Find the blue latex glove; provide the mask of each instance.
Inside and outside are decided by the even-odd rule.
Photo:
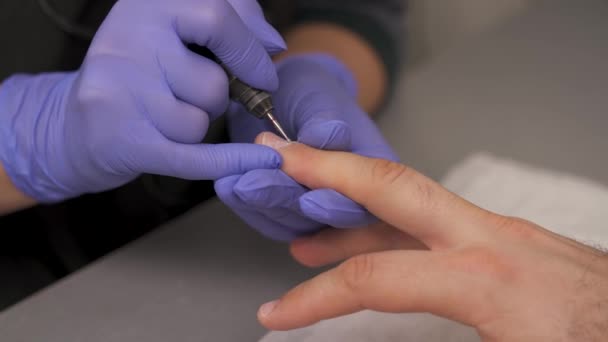
[[[280,83],[280,88],[273,96],[276,109],[276,116],[292,137],[305,144],[321,149],[350,151],[366,156],[397,160],[396,156],[369,117],[356,103],[356,83],[353,76],[338,60],[326,55],[316,54],[290,57],[277,64]],[[361,227],[375,220],[366,210],[342,195],[330,189],[310,191],[298,184],[280,170],[254,170],[244,174],[224,178],[217,181],[215,187],[219,197],[251,226],[270,238],[286,241],[317,231],[327,225],[340,228]],[[246,114],[241,106],[233,104],[229,112],[229,127],[233,141],[252,142],[261,131],[273,131],[272,125]]]
[[[276,168],[281,164],[280,156],[270,149],[249,144],[209,145],[200,144],[207,131],[210,120],[223,113],[228,107],[228,79],[220,66],[187,50],[185,42],[208,47],[226,64],[236,76],[256,87],[271,91],[278,88],[277,73],[268,53],[284,50],[285,44],[279,34],[265,21],[262,10],[255,0],[121,0],[116,4],[98,32],[79,72],[46,74],[35,76],[19,75],[9,79],[0,87],[0,160],[15,185],[25,193],[41,202],[55,202],[86,193],[103,191],[125,184],[144,172],[190,179],[214,179],[255,169]]]

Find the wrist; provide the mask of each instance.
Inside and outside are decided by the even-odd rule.
[[[0,216],[20,210],[32,206],[36,204],[35,200],[29,197],[17,188],[14,185],[4,170],[2,163],[0,163]]]
[[[38,75],[16,75],[5,81],[0,89],[0,161],[3,165],[6,173],[12,184],[24,194],[42,203],[58,202],[71,196],[70,191],[61,184],[61,180],[55,176],[71,166],[66,157],[65,146],[62,142],[64,138],[64,122],[67,97],[75,78],[75,73],[51,73]]]
[[[284,65],[296,64],[304,62],[314,63],[325,72],[331,75],[338,80],[348,94],[355,99],[358,97],[359,87],[356,77],[347,66],[331,54],[321,53],[303,53],[301,54],[295,54],[284,58],[277,62],[277,69],[281,69]]]

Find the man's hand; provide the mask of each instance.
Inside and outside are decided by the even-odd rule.
[[[357,104],[357,86],[351,73],[338,59],[320,53],[288,57],[277,64],[280,88],[273,96],[276,109],[276,115],[292,137],[303,143],[320,149],[349,151],[363,155],[395,160],[396,157],[368,115]],[[312,191],[300,185],[280,170],[254,170],[239,176],[231,176],[216,182],[216,191],[219,197],[250,225],[269,237],[279,240],[291,240],[302,235],[317,231],[326,225],[343,228],[358,227],[368,224],[375,220],[366,210],[342,195],[330,189],[317,189]],[[268,123],[255,118],[236,105],[229,112],[229,123],[232,140],[236,142],[253,142],[258,133],[272,129]]]
[[[97,33],[81,69],[74,73],[59,73],[34,76],[18,75],[6,80],[0,89],[0,160],[13,184],[26,195],[40,202],[56,202],[85,193],[103,191],[125,184],[145,172],[188,179],[215,179],[256,169],[277,168],[281,158],[269,148],[249,144],[213,145],[200,144],[207,132],[209,122],[224,112],[229,104],[227,75],[218,64],[191,52],[185,45],[192,43],[209,48],[239,78],[255,87],[270,91],[278,89],[278,79],[270,55],[285,49],[285,44],[279,34],[265,21],[263,13],[257,2],[253,0],[122,0],[116,4]]]
[[[387,223],[371,229],[346,231],[329,231],[294,242],[292,248],[293,255],[304,264],[316,266],[352,257],[337,267],[293,289],[279,300],[262,306],[259,312],[259,320],[269,329],[284,330],[306,326],[322,320],[366,309],[388,312],[429,312],[475,327],[484,341],[604,341],[608,335],[608,258],[605,253],[553,233],[529,222],[488,212],[447,191],[438,184],[405,166],[384,160],[367,158],[347,153],[318,151],[300,144],[288,144],[267,132],[258,138],[258,142],[278,149],[284,157],[284,172],[311,189],[330,188],[358,202]]]

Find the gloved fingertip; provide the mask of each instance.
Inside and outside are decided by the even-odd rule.
[[[253,170],[248,172],[241,177],[235,185],[235,190],[244,193],[254,192],[264,190],[275,185],[280,182],[281,179],[286,176],[281,170],[278,169],[274,170]]]
[[[262,188],[256,188],[255,184],[252,184],[248,182],[243,182],[243,178],[235,185],[233,189],[234,193],[244,202],[253,207],[258,208],[267,208],[269,205],[272,198],[267,190]]]
[[[219,179],[214,182],[214,189],[217,195],[221,198],[228,194],[232,192],[235,184],[237,183],[241,176],[235,175],[236,176],[232,176],[221,178]]]
[[[156,173],[186,179],[200,180],[204,179],[211,180],[216,180],[230,176],[242,175],[252,170],[278,170],[282,163],[282,156],[271,148],[249,144],[220,144],[216,145],[210,144],[188,145],[176,144],[172,142],[166,142],[165,150],[159,150],[169,160],[174,160],[174,164],[162,165],[163,169]],[[143,172],[154,173],[158,169],[144,169]],[[206,161],[202,168],[200,161]]]
[[[254,208],[240,199],[233,190],[235,185],[242,176],[232,176],[220,179],[215,182],[215,186],[216,192],[220,200],[229,207],[245,222],[255,230],[267,238],[280,242],[289,242],[299,237],[300,234],[281,225],[273,221],[267,217],[260,211]]]
[[[325,223],[330,219],[330,215],[326,208],[322,207],[316,202],[307,197],[302,197],[299,202],[301,211],[309,218],[316,221]]]
[[[254,170],[244,175],[234,186],[233,191],[242,201],[255,208],[263,209],[290,208],[297,204],[297,200],[306,190],[279,170]]]
[[[275,52],[281,52],[287,50],[287,43],[279,32],[270,24],[265,21],[263,24],[258,26],[259,28],[257,36],[258,38],[270,54],[272,54]]]
[[[277,91],[279,87],[279,79],[276,70],[272,64],[269,56],[267,55],[268,61],[263,61],[259,62],[258,66],[255,70],[255,73],[249,72],[241,77],[241,80],[252,87],[263,90],[270,93],[273,93]]]
[[[273,93],[279,88],[279,79],[276,67],[273,62],[270,55],[259,39],[251,37],[256,42],[248,43],[253,46],[249,51],[246,57],[238,58],[231,56],[222,60],[231,72],[243,82],[255,88]]]
[[[239,165],[239,171],[232,174],[243,174],[257,169],[272,170],[278,170],[282,167],[283,160],[282,156],[278,152],[274,150],[269,148],[268,150],[264,150],[263,153],[252,149],[251,153],[248,158],[242,157],[241,165]]]
[[[283,163],[283,159],[281,155],[274,150],[272,151],[274,152],[270,158],[269,164],[269,168],[272,169],[279,169],[281,168]]]
[[[269,38],[261,40],[262,44],[266,49],[268,53],[272,56],[285,51],[287,50],[287,45],[283,38],[279,35],[277,33],[277,36],[273,36]]]
[[[298,137],[298,141],[305,144],[319,149],[332,150],[350,150],[352,140],[350,126],[346,123],[340,120],[315,120],[306,124],[300,131]]]
[[[353,228],[362,227],[377,222],[376,218],[364,208],[342,195],[332,190],[324,189],[309,192],[300,198],[300,207],[303,214],[313,220],[338,228]]]
[[[275,46],[267,44],[269,43],[264,43],[264,45],[268,52],[271,56],[274,56],[286,51],[287,49],[280,46]]]

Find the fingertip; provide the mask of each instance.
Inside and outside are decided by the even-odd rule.
[[[234,186],[233,191],[242,201],[257,208],[261,208],[265,209],[271,207],[275,203],[269,203],[274,199],[272,195],[272,189],[269,189],[270,185],[267,182],[268,177],[265,177],[267,170],[253,170],[242,176]],[[271,170],[276,172],[277,170]]]
[[[177,160],[176,164],[171,167],[180,172],[173,176],[189,179],[203,179],[216,180],[230,176],[244,174],[252,170],[261,169],[279,169],[282,164],[282,156],[274,150],[263,146],[248,144],[226,144],[214,145],[205,144],[201,145],[181,145],[173,159]]]
[[[260,43],[256,40],[254,47],[244,61],[240,60],[236,61],[222,60],[234,75],[246,84],[252,87],[272,93],[276,92],[279,87],[279,79],[276,68],[269,54]]]
[[[269,53],[282,51],[287,48],[287,44],[281,35],[266,19],[262,9],[257,1],[239,1],[235,2],[231,2],[231,4],[239,14],[249,28],[262,43]]]
[[[235,176],[230,176],[218,179],[214,183],[214,189],[218,197],[222,200],[226,199],[233,191],[234,185],[237,183],[241,176],[237,175],[233,175]]]
[[[303,214],[307,217],[311,219],[336,228],[354,228],[363,227],[377,222],[377,218],[370,213],[363,207],[355,202],[334,190],[328,189],[320,189],[311,191],[303,195],[300,199],[300,207]]]
[[[287,51],[287,49],[286,44],[279,45],[271,43],[272,42],[263,42],[264,45],[266,49],[271,56],[275,56],[286,51]]]
[[[242,176],[234,187],[234,191],[240,199],[253,207],[260,209],[293,208],[298,208],[298,198],[307,191],[301,186],[280,170],[253,170]]]
[[[240,172],[238,174],[244,174],[250,171],[258,169],[280,169],[283,162],[283,156],[276,150],[263,145],[247,144],[224,144],[214,146],[223,146],[227,149],[236,149],[241,153],[234,155],[240,157],[237,160],[240,167]]]
[[[268,134],[272,134],[269,132],[261,132],[255,137],[254,142],[256,144],[268,146],[266,144],[266,139],[268,139],[269,138],[265,136]]]
[[[317,249],[313,243],[315,241],[310,237],[302,237],[304,238],[299,238],[291,242],[289,249],[291,255],[296,261],[304,266],[311,268],[315,268],[320,267],[325,265],[317,256]]]
[[[317,221],[325,223],[330,219],[330,215],[327,209],[312,199],[308,196],[305,195],[300,198],[300,207],[303,213],[310,218]]]
[[[260,41],[270,55],[274,55],[283,52],[287,50],[287,43],[281,35],[273,26],[266,22],[263,23],[265,24],[260,27],[262,27],[258,32],[257,36]]]
[[[283,159],[282,155],[273,150],[272,152],[273,152],[270,156],[268,162],[269,169],[280,169],[282,165],[283,161]]]
[[[263,304],[260,308],[258,312],[260,318],[265,319],[271,316],[273,312],[278,305],[279,304],[279,300],[275,300],[270,302]]]
[[[257,191],[262,189],[266,187],[263,183],[264,179],[263,175],[258,175],[262,171],[267,171],[265,170],[252,170],[241,177],[235,185],[234,189],[238,194],[239,192],[243,193],[247,193],[253,191]],[[276,171],[275,169],[271,171]]]
[[[247,148],[243,148],[240,156],[241,160],[237,162],[237,172],[233,172],[232,174],[238,174],[242,175],[253,170],[261,169],[264,170],[278,170],[282,167],[283,159],[282,155],[275,150],[270,148],[265,148],[262,150],[253,149],[257,145],[244,144],[243,147],[253,148],[247,152]]]
[[[329,154],[334,152],[321,151],[296,142],[287,142],[272,133],[266,132],[259,135],[256,139],[257,143],[274,149],[281,154],[283,159],[282,170],[299,183],[311,188],[315,188],[320,179],[327,178],[332,178],[338,176],[330,172],[323,172],[333,168],[335,163],[335,157]]]
[[[273,323],[273,314],[276,310],[281,300],[274,300],[261,305],[257,313],[258,321],[266,328],[270,330],[276,330],[275,326]]]
[[[236,194],[234,190],[234,186],[242,176],[231,176],[216,180],[215,185],[216,192],[220,200],[234,211],[236,215],[240,217],[243,221],[260,234],[269,239],[279,242],[290,242],[297,238],[297,233],[279,225],[268,218],[260,211],[252,208],[246,203],[241,200]]]

